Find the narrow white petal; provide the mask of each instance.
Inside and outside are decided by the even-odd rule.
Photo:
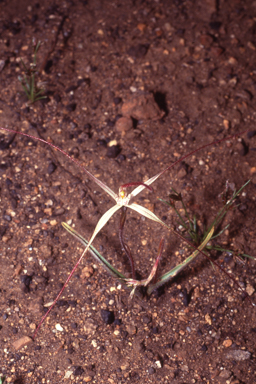
[[[118,195],[113,191],[104,183],[95,177],[96,176],[91,175],[92,178],[96,184],[97,184],[108,194],[116,201],[117,201],[118,197]]]
[[[169,229],[170,229],[170,227],[160,219],[152,212],[148,209],[144,207],[134,203],[130,204],[127,206],[132,209],[142,215],[152,220],[157,222],[166,227]]]
[[[121,208],[122,207],[118,205],[114,205],[116,206],[111,207],[100,219],[97,224],[93,233],[90,239],[84,252],[85,254],[89,248],[91,244],[96,236],[109,220],[113,215],[115,212]]]

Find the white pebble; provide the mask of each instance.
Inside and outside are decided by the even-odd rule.
[[[56,324],[55,327],[57,331],[63,332],[64,329],[63,328],[60,324]]]

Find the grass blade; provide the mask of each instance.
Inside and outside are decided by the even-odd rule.
[[[210,240],[214,232],[214,227],[212,227],[204,241],[202,242],[198,248],[198,250],[196,250],[186,259],[181,263],[168,272],[161,276],[157,282],[156,283],[149,286],[147,292],[149,296],[153,291],[154,290],[164,284],[168,281],[173,278],[187,266],[191,261],[195,259],[199,252],[199,250],[202,251]]]
[[[90,244],[89,250],[90,254],[94,257],[96,261],[100,263],[109,274],[118,279],[125,279],[125,276],[114,268],[95,248],[91,245]],[[66,223],[63,222],[62,225],[67,231],[77,239],[86,247],[87,247],[88,243],[88,241]]]

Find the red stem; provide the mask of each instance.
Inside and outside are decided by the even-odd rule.
[[[41,326],[45,319],[48,315],[56,303],[67,285],[75,271],[82,259],[84,255],[84,252],[83,252],[76,264],[74,268],[72,270],[70,274],[64,284],[62,288],[58,294],[54,301],[48,310],[42,318],[39,323],[39,324],[36,329],[34,333],[32,339],[33,337],[33,341],[34,340]]]
[[[126,255],[128,258],[131,266],[132,274],[132,278],[134,279],[136,278],[135,273],[134,261],[129,247],[128,245],[124,243],[123,236],[124,225],[126,220],[126,215],[127,209],[124,205],[121,209],[121,214],[119,230],[119,237],[122,249],[125,251]]]
[[[156,269],[154,277],[153,284],[155,284],[157,279],[157,271],[160,260],[163,252],[165,240],[164,241],[164,237],[162,237],[162,238],[159,245],[157,255],[156,265]]]
[[[0,127],[0,129],[17,134],[19,134],[30,138],[34,140],[37,140],[46,144],[57,150],[63,154],[81,168],[82,168],[89,178],[98,184],[104,190],[108,190],[110,195],[115,199],[113,195],[113,191],[107,186],[94,176],[81,164],[66,152],[60,148],[53,144],[43,139],[21,132],[17,131],[7,128]]]
[[[241,132],[237,134],[233,135],[227,137],[204,145],[196,149],[180,158],[173,163],[169,166],[159,173],[158,177],[160,176],[168,170],[170,169],[180,162],[191,156],[195,153],[210,146],[218,144],[222,142],[230,140],[242,135],[250,130],[248,130],[248,129],[246,130]]]
[[[123,189],[129,187],[136,186],[140,186],[140,185],[145,187],[146,188],[151,192],[153,192],[153,188],[142,182],[129,182],[131,183],[124,184],[120,186],[120,189]]]

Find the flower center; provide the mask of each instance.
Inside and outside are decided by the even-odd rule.
[[[125,187],[121,186],[119,189],[119,195],[117,200],[117,204],[121,206],[125,206],[128,205],[128,204],[130,200],[130,195],[127,195],[127,192]]]

